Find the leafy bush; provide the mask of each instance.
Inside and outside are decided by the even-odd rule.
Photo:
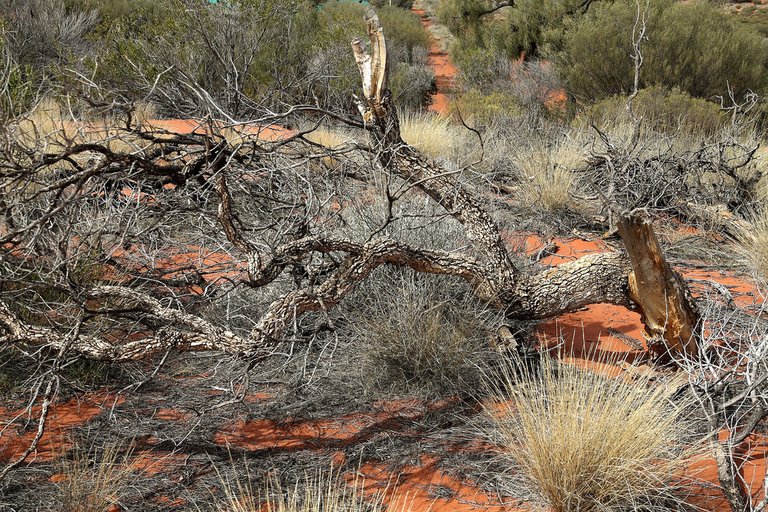
[[[404,47],[407,51],[407,62],[413,62],[413,57],[414,51],[418,48],[427,48],[429,43],[429,35],[421,24],[418,15],[414,13],[398,7],[386,5],[377,10],[377,12],[389,44],[399,45]]]
[[[678,89],[668,90],[660,86],[652,86],[639,92],[632,104],[635,113],[645,124],[662,133],[681,131],[685,133],[711,135],[721,129],[727,121],[727,117],[717,104],[701,99],[692,97],[687,93]],[[588,108],[583,114],[584,120],[599,127],[608,127],[615,126],[627,120],[627,96],[618,95],[600,101]]]
[[[493,437],[520,466],[536,488],[556,512],[622,510],[644,510],[669,492],[669,487],[684,466],[686,455],[680,447],[687,431],[683,412],[689,401],[685,399],[670,400],[677,388],[673,383],[644,385],[559,363],[549,357],[544,357],[539,372],[522,370],[523,382],[517,382],[519,370],[513,363],[503,372],[499,384],[495,384],[497,396],[487,408],[494,426]]]
[[[518,116],[521,111],[520,103],[517,98],[508,92],[497,91],[485,94],[473,89],[456,98],[452,104],[451,110],[457,115],[460,114],[463,118],[476,124],[491,124],[497,121]]]
[[[759,91],[768,89],[768,48],[765,41],[752,28],[740,25],[718,9],[705,3],[679,3],[668,0],[652,0],[647,31],[648,39],[643,46],[644,61],[640,77],[642,88],[657,84],[670,89],[676,87],[695,97],[707,98],[726,94],[729,85],[738,97],[748,89]],[[623,0],[611,3],[596,3],[581,20],[573,22],[563,36],[562,51],[553,53],[571,93],[582,101],[593,101],[619,94],[626,94],[631,90],[633,77],[631,35],[636,16],[636,3]]]
[[[390,78],[390,87],[395,98],[395,102],[399,108],[406,110],[420,110],[430,105],[432,93],[436,91],[436,82],[434,73],[431,69],[420,65],[399,64]]]

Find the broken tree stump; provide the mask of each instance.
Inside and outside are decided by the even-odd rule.
[[[629,256],[632,269],[628,281],[630,299],[638,306],[645,329],[649,351],[658,359],[673,359],[677,356],[697,357],[699,352],[698,342],[701,337],[701,324],[698,312],[687,286],[679,274],[672,269],[664,257],[658,240],[649,221],[638,214],[625,214],[619,218],[618,229]]]

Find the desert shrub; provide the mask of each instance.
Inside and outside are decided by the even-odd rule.
[[[729,85],[738,98],[749,89],[761,91],[768,86],[768,54],[765,41],[751,28],[739,25],[718,9],[703,2],[683,4],[666,0],[654,0],[651,5],[647,30],[648,38],[643,47],[644,60],[641,75],[641,88],[657,84],[669,89],[677,88],[695,97],[706,98],[726,94]],[[582,19],[572,23],[564,34],[561,51],[552,51],[572,95],[584,101],[593,101],[619,94],[626,94],[631,90],[633,77],[631,38],[637,8],[634,2],[621,1],[610,3],[596,3]]]
[[[412,9],[414,2],[413,0],[395,0],[394,2],[391,0],[373,0],[369,3],[377,8],[388,7],[390,6],[397,7],[404,9]]]
[[[659,86],[653,86],[640,91],[632,103],[634,112],[643,122],[657,131],[664,133],[682,132],[692,134],[712,135],[721,129],[727,122],[727,117],[717,104],[698,98],[693,98],[689,94],[678,89],[669,90]],[[617,95],[600,101],[586,109],[582,116],[584,121],[603,128],[619,125],[627,120],[627,96]]]
[[[547,45],[552,33],[558,34],[562,32],[563,22],[573,16],[577,16],[583,11],[579,7],[582,2],[575,0],[558,1],[554,0],[519,0],[514,3],[514,7],[497,12],[497,16],[483,16],[488,10],[488,3],[478,0],[448,0],[439,3],[437,12],[439,20],[448,27],[457,38],[456,53],[458,60],[468,64],[470,59],[462,59],[460,54],[474,49],[487,50],[496,58],[506,58],[515,60],[522,56],[528,59],[534,59],[540,55],[542,47]]]
[[[768,253],[765,248],[768,247],[768,208],[761,207],[746,217],[749,223],[738,230],[736,239],[737,243],[737,250],[742,260],[752,271],[758,277],[768,282]]]
[[[436,91],[436,86],[435,75],[431,69],[422,65],[411,65],[402,63],[398,65],[395,71],[390,77],[390,87],[394,96],[396,105],[403,110],[420,110],[428,106],[431,100],[431,94]]]
[[[504,72],[500,73],[500,68],[499,61],[493,49],[474,47],[465,47],[467,48],[456,47],[452,52],[452,56],[460,71],[458,79],[463,89],[468,90],[474,89],[487,92],[491,90],[493,85]]]
[[[76,448],[71,456],[61,463],[59,479],[57,483],[60,493],[61,512],[102,512],[118,501],[121,493],[128,484],[126,477],[130,471],[127,460],[129,455],[123,454],[117,445],[111,444],[104,447],[100,450],[87,450]]]
[[[317,27],[312,39],[313,52],[310,62],[310,70],[316,76],[314,94],[329,107],[343,108],[354,114],[356,110],[351,100],[359,87],[359,75],[354,59],[339,56],[351,56],[349,44],[352,38],[359,37],[366,41],[364,19],[365,7],[356,3],[334,1],[325,3],[318,13]],[[393,92],[403,95],[409,104],[424,105],[423,94],[432,87],[430,73],[412,68],[418,55],[426,53],[428,37],[415,14],[396,7],[386,7],[378,11],[387,41],[390,58],[394,59]],[[417,79],[412,83],[407,85],[404,79]],[[409,65],[398,66],[398,61]]]
[[[403,46],[407,51],[407,62],[412,62],[414,51],[418,48],[427,48],[429,43],[429,38],[428,34],[421,24],[418,15],[410,11],[398,7],[386,5],[377,10],[383,29],[389,43]]]
[[[20,65],[44,66],[64,62],[70,54],[82,54],[88,47],[85,37],[96,25],[98,18],[96,11],[78,11],[68,12],[63,0],[20,0],[0,3],[0,17],[14,29],[6,33],[8,47],[15,61]]]
[[[497,395],[487,408],[494,426],[491,434],[509,456],[520,466],[535,488],[556,512],[644,509],[664,497],[684,466],[686,454],[681,445],[688,433],[685,418],[686,399],[670,400],[679,386],[668,383],[649,384],[635,383],[558,362],[545,356],[538,371],[519,369],[511,362],[494,385]]]
[[[430,395],[465,394],[477,388],[487,349],[487,341],[494,316],[473,298],[470,291],[446,278],[428,276],[388,269],[365,301],[362,316],[356,319],[355,334],[364,344],[362,378],[368,391],[420,393]]]
[[[452,104],[451,109],[454,114],[460,114],[465,120],[470,121],[476,124],[491,124],[502,119],[513,118],[520,114],[521,108],[518,99],[509,92],[497,91],[486,94],[476,90],[469,90],[456,98]]]

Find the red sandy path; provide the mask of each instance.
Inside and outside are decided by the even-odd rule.
[[[432,97],[432,102],[428,110],[443,115],[448,113],[449,109],[449,103],[448,94],[452,91],[455,78],[458,72],[449,55],[440,47],[439,43],[432,35],[428,28],[434,23],[427,15],[424,9],[412,9],[413,12],[419,15],[422,25],[429,34],[429,43],[427,61],[427,65],[432,68],[436,78],[437,92]]]

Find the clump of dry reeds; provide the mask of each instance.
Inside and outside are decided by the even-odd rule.
[[[124,453],[117,444],[108,444],[101,450],[84,450],[76,447],[72,455],[62,463],[57,485],[60,493],[61,512],[102,512],[118,501],[126,483],[126,478],[130,472],[128,461],[129,454]]]
[[[538,372],[522,369],[520,379],[510,367],[494,385],[496,396],[488,407],[493,426],[492,432],[506,453],[520,466],[533,486],[556,512],[593,511],[665,508],[660,504],[671,495],[671,484],[681,472],[690,453],[680,448],[687,430],[684,414],[687,402],[678,398],[673,405],[670,398],[680,386],[669,384],[641,384],[588,371],[544,356]]]

